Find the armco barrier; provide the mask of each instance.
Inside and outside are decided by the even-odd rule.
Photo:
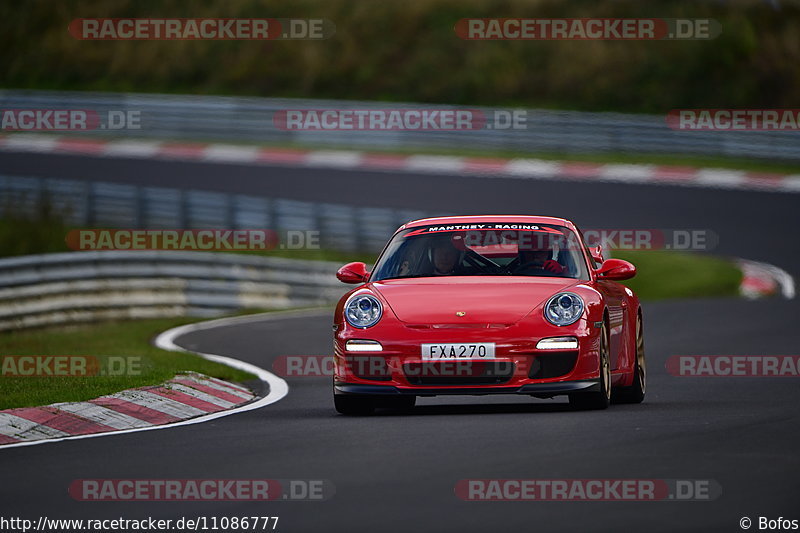
[[[104,251],[100,252],[76,252],[15,257],[0,260],[0,330],[105,319],[177,316],[212,316],[248,308],[285,308],[333,304],[347,289],[335,278],[338,263],[299,260],[238,254],[185,251]]]
[[[508,116],[509,109],[469,107],[485,112],[488,127],[472,131],[303,131],[281,129],[272,122],[276,112],[291,109],[451,109],[455,106],[350,101],[145,94],[1,90],[0,109],[79,109],[97,111],[102,117],[108,110],[138,113],[140,129],[97,130],[80,134],[124,137],[292,144],[358,149],[423,149],[432,147],[446,149],[469,147],[526,152],[601,153],[665,153],[737,156],[792,160],[800,159],[800,146],[795,132],[767,131],[752,132],[674,131],[666,123],[667,110],[661,115],[559,111],[527,109],[525,129],[507,129],[494,117]]]
[[[298,245],[303,248],[310,244],[321,249],[377,253],[397,228],[410,220],[447,213],[426,213],[421,211],[301,201],[208,191],[139,186],[113,183],[19,176],[0,176],[0,214],[7,210],[19,213],[35,213],[43,200],[49,202],[56,211],[64,216],[66,223],[72,226],[90,228],[179,229],[261,229],[302,232],[316,231],[314,243],[303,242]]]

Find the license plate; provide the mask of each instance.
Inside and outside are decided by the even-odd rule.
[[[495,359],[495,343],[458,343],[436,344],[421,344],[421,356],[423,360],[445,360],[468,359],[476,360],[491,359]]]

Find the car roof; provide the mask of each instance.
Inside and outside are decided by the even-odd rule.
[[[548,224],[564,226],[576,231],[575,225],[567,219],[561,218],[543,216],[523,215],[474,215],[470,216],[449,216],[419,219],[411,221],[398,228],[398,231],[404,229],[421,226],[436,225],[466,224],[492,222],[503,223],[521,223]]]

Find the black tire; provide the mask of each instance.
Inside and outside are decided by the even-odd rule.
[[[364,416],[372,414],[375,408],[375,403],[373,398],[367,396],[335,395],[334,396],[334,404],[336,411],[343,415],[354,416]]]
[[[636,359],[634,380],[632,385],[628,387],[621,387],[613,390],[612,397],[612,402],[622,404],[635,404],[642,403],[644,399],[646,391],[646,365],[643,334],[643,329],[641,316],[637,317],[636,334]]]
[[[572,408],[578,410],[602,410],[608,408],[611,398],[611,376],[609,352],[609,334],[606,322],[604,321],[601,331],[600,342],[600,382],[600,391],[569,394],[569,403]]]

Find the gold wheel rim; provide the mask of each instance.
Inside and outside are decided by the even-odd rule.
[[[601,370],[603,382],[604,393],[606,398],[610,399],[611,393],[611,379],[610,364],[608,354],[608,332],[606,327],[604,324],[601,334],[602,334],[601,341]]]
[[[639,381],[642,392],[645,392],[646,382],[646,369],[645,362],[644,343],[642,329],[641,319],[637,319],[636,355],[637,363],[637,377]]]

